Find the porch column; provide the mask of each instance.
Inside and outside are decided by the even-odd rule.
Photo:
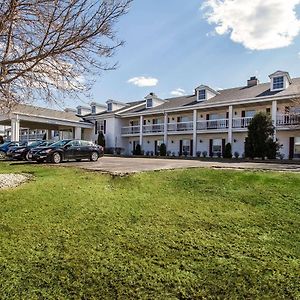
[[[276,141],[276,137],[277,133],[276,131],[277,121],[277,101],[272,101],[272,121],[274,128],[274,139],[272,140]]]
[[[47,130],[46,133],[46,138],[47,140],[51,140],[52,138],[52,131],[51,130]]]
[[[167,149],[168,137],[168,114],[166,113],[164,113],[164,143],[166,146]]]
[[[19,119],[12,119],[11,122],[11,140],[14,141],[19,141],[20,139],[20,123]]]
[[[197,110],[193,110],[193,157],[196,157],[197,149]]]
[[[229,106],[228,123],[228,143],[232,144],[232,132],[233,116],[233,106],[231,106],[233,105]]]
[[[142,150],[143,148],[143,127],[144,117],[142,116],[140,116],[140,130],[139,143],[141,147]]]
[[[74,127],[74,138],[80,140],[81,138],[81,128],[79,127]]]

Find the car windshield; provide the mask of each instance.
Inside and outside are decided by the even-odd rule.
[[[40,145],[41,143],[41,141],[36,141],[29,143],[30,148],[31,147],[35,147]]]
[[[56,142],[51,145],[51,146],[56,147],[62,147],[71,141],[69,140],[62,140],[57,142]]]

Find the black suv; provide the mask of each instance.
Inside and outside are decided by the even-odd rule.
[[[38,151],[32,154],[28,153],[33,157],[30,159],[40,162],[51,162],[57,164],[65,160],[70,160],[74,159],[79,162],[82,159],[88,159],[92,161],[97,161],[99,157],[103,156],[103,147],[96,145],[91,142],[82,140],[62,140],[55,143],[48,147],[43,147]]]

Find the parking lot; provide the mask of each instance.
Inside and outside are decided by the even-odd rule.
[[[105,172],[116,174],[126,174],[139,172],[161,170],[191,168],[213,168],[236,169],[241,170],[245,169],[260,170],[287,171],[300,172],[300,164],[261,163],[236,161],[206,161],[194,160],[172,159],[163,159],[141,158],[110,157],[104,157],[95,162],[86,161],[78,162],[66,162],[61,164],[61,166],[68,167],[77,167],[89,170]]]

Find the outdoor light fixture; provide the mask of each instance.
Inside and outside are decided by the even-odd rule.
[[[128,143],[131,144],[131,141]]]
[[[172,118],[173,122],[175,120],[173,116]]]
[[[171,143],[173,144],[174,142],[172,139]]]
[[[203,118],[203,115],[201,113],[200,118]]]
[[[201,140],[198,142],[202,143],[204,141]]]
[[[151,141],[147,141],[148,145],[150,142]]]
[[[234,143],[238,142],[236,141],[238,140],[234,139]]]
[[[235,110],[234,114],[237,115],[237,112]]]

